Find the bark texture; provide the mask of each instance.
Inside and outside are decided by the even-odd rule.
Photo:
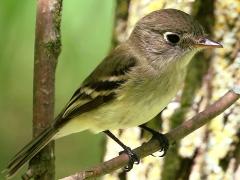
[[[60,28],[61,16],[62,0],[38,0],[37,3],[36,28],[35,37],[34,69],[33,96],[33,137],[35,137],[44,129],[50,124],[54,117],[54,101],[55,79],[55,72],[57,64],[58,57],[61,51]],[[55,179],[54,148],[54,141],[48,145],[30,161],[30,170],[28,176],[32,176],[37,180],[50,180]]]

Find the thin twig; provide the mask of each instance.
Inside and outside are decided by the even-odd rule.
[[[194,131],[202,126],[221,113],[229,107],[234,103],[240,98],[240,94],[237,94],[231,90],[228,92],[218,100],[214,104],[207,106],[205,110],[199,113],[192,118],[186,121],[176,128],[165,134],[171,145],[176,141],[178,141]],[[126,154],[122,154],[112,159],[97,165],[87,170],[80,171],[73,175],[66,177],[60,180],[82,180],[84,179],[98,177],[112,172],[127,165],[129,159]],[[153,139],[148,142],[143,144],[139,147],[134,150],[139,157],[143,158],[157,151],[161,148],[158,140]]]
[[[36,24],[35,39],[34,64],[34,71],[33,94],[33,137],[36,137],[44,129],[49,126],[54,116],[54,101],[55,79],[55,72],[59,54],[61,50],[60,29],[61,14],[62,4],[62,0],[38,0],[37,3]],[[30,168],[28,172],[22,176],[25,179],[29,179],[37,175],[37,180],[44,179],[55,179],[54,150],[54,142],[52,142],[42,150],[30,161]]]

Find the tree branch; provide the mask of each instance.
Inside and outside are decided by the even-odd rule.
[[[55,79],[55,73],[58,57],[60,53],[61,49],[60,32],[61,10],[62,6],[62,0],[38,0],[37,3],[36,26],[35,35],[34,69],[33,96],[33,137],[35,137],[45,129],[50,124],[53,119],[54,115],[54,101]],[[22,179],[29,179],[32,175],[37,180],[42,180],[55,179],[54,150],[54,143],[52,142],[47,146],[30,161],[30,167],[27,173],[23,175]]]
[[[240,94],[230,90],[223,96],[221,98],[211,105],[207,106],[205,110],[197,114],[193,117],[180,125],[169,132],[165,134],[168,139],[170,144],[172,144],[176,141],[178,141],[194,131],[202,126],[221,113],[229,107],[234,103],[240,98]],[[129,159],[126,154],[122,154],[112,159],[95,166],[84,171],[77,172],[76,174],[66,177],[60,180],[82,180],[84,179],[98,177],[112,172],[127,165]],[[143,158],[157,151],[161,148],[159,143],[157,139],[152,139],[148,142],[143,144],[139,147],[133,150],[139,157]]]

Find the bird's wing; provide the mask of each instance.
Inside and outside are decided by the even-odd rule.
[[[136,58],[128,53],[120,47],[118,47],[98,65],[94,71],[88,76],[82,84],[79,89],[77,89],[68,103],[63,110],[56,119],[54,124],[58,126],[65,124],[68,120],[80,115],[85,112],[90,111],[103,104],[112,100],[116,97],[116,92],[121,86],[123,84],[128,80],[127,74],[132,70],[134,66],[136,66],[137,62]]]

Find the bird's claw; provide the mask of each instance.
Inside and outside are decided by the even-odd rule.
[[[163,152],[164,153],[160,156],[158,157],[162,157],[165,156],[169,147],[169,142],[166,136],[163,134],[156,132],[157,133],[153,133],[153,135],[152,139],[157,139],[159,142],[161,146],[160,150],[159,151],[159,152]],[[156,157],[153,155],[152,155],[152,156]]]
[[[127,147],[123,150],[125,151],[122,151],[119,153],[120,155],[124,153],[128,155],[129,156],[129,160],[128,164],[125,168],[125,171],[128,172],[133,168],[133,164],[139,164],[140,162],[140,158],[138,156],[131,148]]]

